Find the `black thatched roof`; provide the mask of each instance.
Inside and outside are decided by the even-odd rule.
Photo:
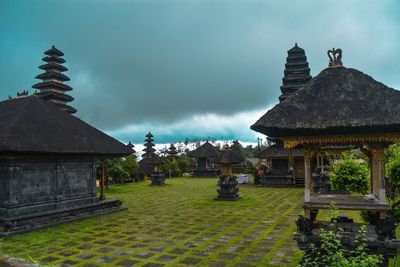
[[[68,105],[64,104],[51,102],[52,103],[56,106],[59,107],[60,110],[69,112],[69,113],[73,114],[77,112],[78,111],[74,108]]]
[[[223,151],[222,151],[216,160],[214,160],[215,163],[222,164],[237,164],[242,162],[246,160],[245,159],[233,150],[225,150]]]
[[[175,147],[173,143],[171,143],[169,148],[167,152],[169,155],[173,156],[178,154],[180,152],[178,152],[176,147]]]
[[[289,156],[289,150],[277,145],[271,145],[260,152],[259,155],[260,158],[288,158]],[[296,157],[303,157],[304,155],[304,149],[300,148],[295,148],[297,149],[293,149],[293,156]]]
[[[256,131],[272,137],[316,135],[359,134],[364,133],[400,133],[400,91],[390,88],[357,70],[343,67],[325,69],[305,86],[270,110],[257,121],[251,128]]]
[[[128,146],[126,147],[130,149],[132,154],[137,152],[134,150],[134,145],[130,142],[125,146]]]
[[[58,64],[54,62],[50,62],[42,65],[38,67],[43,70],[56,69],[59,71],[63,72],[68,70],[69,69],[64,66],[59,64]]]
[[[32,86],[32,88],[39,89],[48,89],[48,88],[52,89],[54,88],[60,90],[67,91],[71,91],[72,89],[69,85],[58,82],[51,81],[48,81],[44,82],[36,83],[36,84]]]
[[[61,64],[66,62],[66,60],[62,58],[53,56],[47,56],[41,59],[43,60],[43,61],[51,63],[52,62]]]
[[[58,57],[64,56],[64,53],[62,52],[53,45],[52,46],[49,50],[48,50],[43,53],[49,56],[60,56]]]
[[[151,165],[163,164],[166,162],[163,159],[158,156],[159,155],[154,154],[152,157],[148,157],[144,158],[138,162],[141,166],[142,165],[146,164]]]
[[[0,102],[0,154],[29,154],[33,155],[44,154],[76,155],[111,156],[122,156],[131,154],[132,152],[127,146],[66,112],[61,110],[51,103],[35,96],[28,96],[28,97],[13,99]]]
[[[61,81],[68,81],[71,79],[65,75],[64,74],[53,71],[47,71],[43,73],[36,76],[35,78],[40,79],[55,79]]]
[[[43,91],[35,94],[38,96],[44,99],[53,99],[62,101],[66,102],[70,102],[74,100],[74,99],[72,96],[65,94],[52,91]]]
[[[188,152],[188,156],[198,158],[214,158],[218,157],[220,153],[217,148],[212,145],[207,141],[202,145],[195,149],[195,150]]]

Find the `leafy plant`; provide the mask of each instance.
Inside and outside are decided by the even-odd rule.
[[[400,145],[393,145],[386,151],[385,160],[386,158],[385,171],[386,177],[388,178],[390,186],[387,196],[392,208],[392,212],[393,217],[400,221]]]
[[[332,170],[330,179],[333,190],[334,189],[342,191],[350,191],[350,192],[366,194],[369,190],[370,184],[370,172],[367,164],[363,162],[358,162],[355,157],[353,153],[344,153],[338,161],[332,163]]]
[[[162,166],[162,170],[168,174],[170,178],[173,177],[177,177],[181,176],[181,169],[179,168],[179,164],[178,160],[174,158],[169,158]]]
[[[321,242],[319,245],[311,244],[308,251],[304,254],[302,266],[313,267],[327,266],[338,267],[357,267],[355,266],[371,267],[380,266],[383,261],[383,257],[380,255],[372,254],[368,254],[368,251],[366,241],[366,229],[364,225],[362,225],[355,239],[356,248],[346,253],[341,244],[341,238],[343,234],[343,229],[334,226],[332,230],[321,230],[320,236]]]

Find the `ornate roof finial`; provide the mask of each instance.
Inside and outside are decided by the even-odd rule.
[[[332,50],[329,50],[328,49],[327,54],[330,60],[329,63],[329,67],[334,68],[339,67],[343,67],[342,58],[342,51],[339,47],[338,49],[333,48]]]
[[[295,43],[295,47],[298,47],[298,45],[296,41]]]

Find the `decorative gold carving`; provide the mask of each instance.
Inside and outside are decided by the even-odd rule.
[[[357,144],[380,143],[400,143],[400,134],[368,134],[364,135],[345,135],[323,136],[315,136],[293,137],[277,137],[284,141],[284,148],[288,149],[293,148],[300,144],[305,145],[316,144],[320,145],[333,144]]]

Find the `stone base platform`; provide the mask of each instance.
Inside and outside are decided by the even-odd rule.
[[[24,216],[9,218],[0,218],[0,236],[9,236],[23,233],[68,222],[89,217],[121,211],[128,209],[122,206],[122,200],[112,199],[106,199],[101,201],[76,208],[76,207],[68,209],[68,208],[60,210]]]

